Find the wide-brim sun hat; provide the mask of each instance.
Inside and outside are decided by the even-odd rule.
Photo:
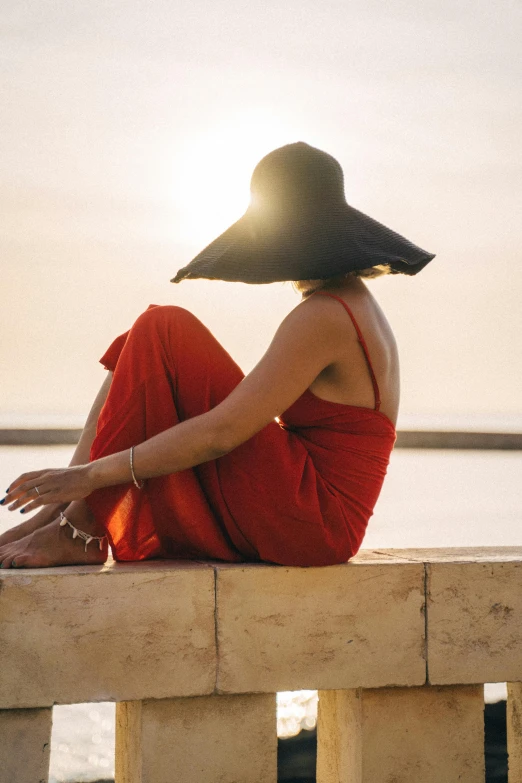
[[[344,191],[344,177],[342,167],[334,157],[303,142],[297,142],[273,150],[258,163],[252,175],[250,204],[243,216],[207,246],[187,265],[179,270],[171,282],[199,278],[259,284],[275,282],[333,278],[350,272],[383,265],[392,273],[415,275],[429,263],[435,256],[347,203]]]

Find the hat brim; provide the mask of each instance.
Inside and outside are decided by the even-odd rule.
[[[306,279],[324,279],[379,265],[387,265],[392,273],[415,275],[425,267],[435,256],[345,202],[323,213],[317,210],[310,214],[295,215],[284,220],[272,221],[263,218],[251,208],[237,221],[207,246],[186,266],[179,270],[171,282],[200,278],[257,284]]]

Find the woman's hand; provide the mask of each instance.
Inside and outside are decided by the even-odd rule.
[[[46,469],[23,474],[14,481],[10,486],[6,496],[0,501],[0,505],[7,505],[10,511],[18,509],[23,513],[51,504],[63,504],[86,497],[96,488],[94,483],[90,464],[60,469]]]

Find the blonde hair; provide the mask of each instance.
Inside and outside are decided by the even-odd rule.
[[[342,275],[320,280],[305,280],[293,281],[292,285],[297,292],[303,294],[310,293],[321,288],[325,288],[331,285],[338,284],[342,279],[350,277],[357,277],[369,279],[379,277],[383,275],[392,273],[389,265],[385,264],[357,270]]]

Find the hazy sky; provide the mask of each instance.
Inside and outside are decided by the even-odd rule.
[[[417,278],[396,277],[371,284],[397,333],[402,364],[404,414],[522,414],[520,304],[522,297],[522,62],[522,4],[517,0],[476,0],[316,2],[157,0],[140,1],[3,0],[0,12],[0,247],[4,293],[0,316],[1,414],[84,414],[104,376],[96,361],[114,336],[125,329],[149,303],[176,303],[194,310],[247,371],[264,352],[279,321],[299,300],[289,285],[254,286],[192,281],[173,286],[168,279],[211,239],[239,217],[246,205],[251,170],[260,157],[276,146],[301,139],[332,152],[344,166],[347,201],[438,256]]]

